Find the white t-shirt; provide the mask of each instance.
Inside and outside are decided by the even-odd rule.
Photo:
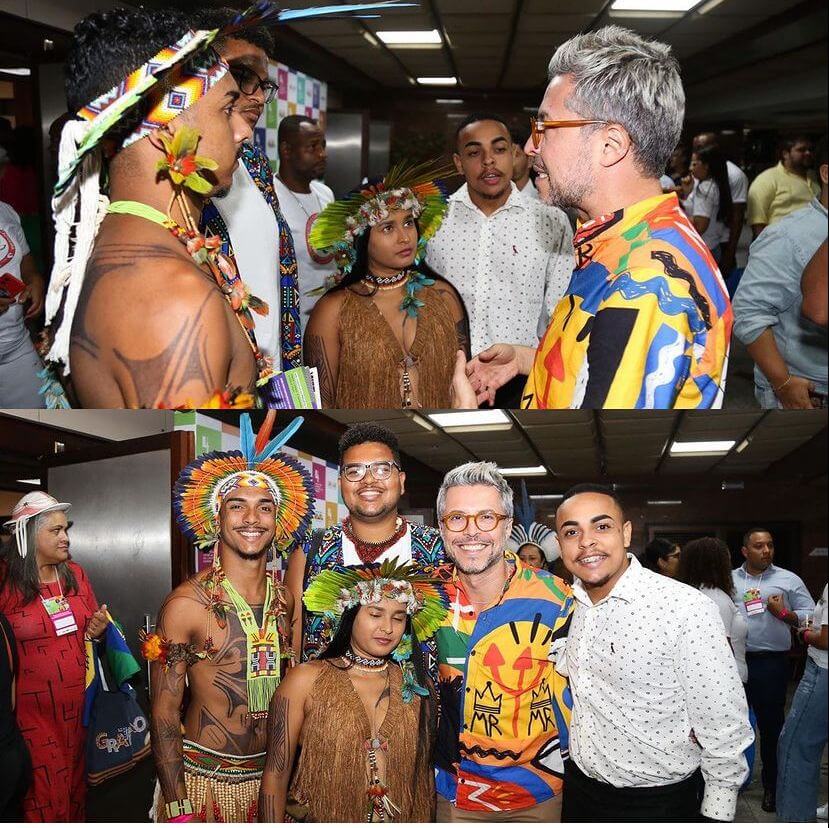
[[[542,200],[534,183],[531,177],[523,189],[519,190],[519,194],[524,197],[533,200],[538,201]]]
[[[740,678],[743,683],[747,683],[748,675],[745,653],[748,628],[747,622],[732,599],[723,590],[707,587],[701,587],[700,591],[715,603],[721,616],[727,637],[729,638]]]
[[[311,193],[296,193],[288,189],[279,178],[275,176],[274,181],[281,210],[290,228],[293,239],[297,262],[300,300],[300,315],[303,334],[311,311],[316,302],[320,298],[320,294],[309,296],[309,292],[323,286],[327,278],[336,272],[337,268],[332,255],[321,255],[315,251],[312,253],[308,238],[313,221],[326,205],[334,201],[334,192],[322,182],[312,181],[310,185]]]
[[[377,559],[377,563],[397,559],[399,564],[406,564],[412,560],[411,541],[411,527],[407,527],[405,534],[394,544],[382,553]],[[343,566],[358,566],[362,564],[352,541],[342,533],[342,544]]]
[[[720,202],[719,188],[716,181],[708,179],[704,181],[697,181],[691,194],[685,202],[686,211],[689,217],[702,216],[709,218],[709,224],[702,236],[703,240],[710,250],[715,250],[722,242],[724,232],[728,238],[728,229],[726,224],[717,218]]]
[[[264,355],[274,358],[274,366],[280,369],[280,337],[279,230],[274,212],[261,193],[244,165],[239,163],[234,173],[232,185],[226,196],[212,199],[227,227],[241,277],[251,293],[267,303],[270,311],[265,317],[253,312],[257,344]]]
[[[829,625],[829,606],[827,602],[827,586],[825,586],[820,599],[816,605],[813,617],[812,627],[819,627]],[[808,646],[808,656],[812,658],[818,666],[824,669],[829,669],[829,651],[820,649],[812,645]]]
[[[4,202],[0,202],[0,275],[7,273],[16,278],[21,279],[21,264],[23,259],[30,251],[18,216],[11,206]],[[28,341],[28,334],[23,322],[24,306],[15,302],[0,316],[0,357],[8,356],[17,350]]]

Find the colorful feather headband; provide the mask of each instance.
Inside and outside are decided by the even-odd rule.
[[[385,220],[393,210],[410,210],[418,220],[420,232],[418,248],[421,255],[427,242],[437,232],[447,208],[448,191],[443,179],[455,174],[455,168],[435,161],[412,165],[402,163],[394,166],[382,180],[364,185],[347,196],[326,206],[316,219],[309,235],[309,244],[320,253],[333,253],[342,272],[349,272],[356,257],[355,240],[369,228]]]
[[[206,547],[216,542],[219,533],[218,516],[222,501],[233,489],[241,487],[261,488],[272,494],[276,508],[276,542],[281,552],[287,552],[303,541],[309,528],[314,506],[312,481],[303,464],[295,458],[278,452],[304,421],[299,416],[275,438],[268,440],[276,413],[272,410],[268,412],[258,435],[254,436],[249,415],[243,413],[240,418],[241,451],[210,452],[200,456],[181,471],[173,491],[173,507],[179,525],[186,536],[200,547]]]
[[[413,5],[395,0],[281,11],[271,0],[258,0],[226,26],[218,30],[187,32],[174,44],[163,49],[113,88],[80,110],[78,120],[68,120],[61,134],[58,168],[59,172],[52,203],[56,231],[54,263],[46,300],[46,323],[51,324],[63,305],[63,322],[54,334],[54,341],[46,359],[64,364],[64,373],[69,373],[69,340],[72,320],[79,298],[86,267],[98,229],[108,206],[108,199],[101,193],[100,182],[103,170],[101,143],[143,103],[147,109],[139,125],[120,141],[121,149],[165,125],[197,103],[227,73],[227,67],[209,47],[217,36],[228,36],[239,30],[265,22],[284,23],[308,18],[402,7]]]
[[[341,566],[320,572],[310,580],[302,598],[308,611],[338,619],[348,607],[371,604],[387,598],[407,605],[407,613],[412,617],[412,627],[419,641],[423,642],[432,636],[442,623],[448,607],[448,599],[442,582],[435,577],[434,571],[419,568],[410,564],[402,565],[396,559],[380,564],[350,567]]]

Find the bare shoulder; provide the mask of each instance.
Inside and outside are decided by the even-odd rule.
[[[311,312],[311,320],[321,323],[329,323],[336,320],[339,314],[346,296],[346,291],[342,289],[335,289],[329,291],[318,300]]]
[[[297,664],[287,672],[279,687],[280,694],[294,697],[306,697],[310,692],[312,687],[323,671],[325,666],[324,662],[317,660]]]
[[[166,633],[176,633],[180,636],[195,632],[203,626],[204,616],[209,604],[209,596],[204,585],[204,575],[200,574],[192,577],[178,586],[168,595],[158,613],[157,627],[162,629]]]

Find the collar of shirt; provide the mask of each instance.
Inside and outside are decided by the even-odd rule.
[[[758,575],[754,574],[748,573],[747,568],[747,564],[744,562],[737,570],[741,571],[746,578],[761,579],[767,575],[771,575],[777,572],[780,568],[775,566],[773,563],[768,566],[767,569]]]
[[[782,161],[778,161],[777,168],[784,174],[800,180],[811,187],[817,183],[817,180],[811,170],[808,171],[805,177],[791,171],[787,169]]]
[[[469,194],[468,184],[464,183],[448,200],[454,201],[477,213],[485,219],[491,219],[503,211],[514,209],[526,210],[528,205],[521,193],[513,182],[510,182],[510,195],[505,203],[488,216],[482,212],[478,206],[473,203]]]
[[[468,597],[464,587],[458,576],[456,567],[452,566],[450,579],[453,586],[465,604],[473,606],[474,617],[498,605],[507,597],[514,585],[521,580],[521,573],[527,569],[521,562],[517,555],[509,550],[505,550],[504,555],[507,565],[511,570],[497,600],[482,610],[478,611]]]
[[[587,242],[593,242],[599,237],[611,238],[621,235],[641,220],[643,216],[653,211],[656,206],[662,206],[666,213],[680,210],[679,201],[675,192],[652,197],[628,206],[620,210],[599,216],[581,225],[574,236],[573,243],[576,249]]]
[[[579,578],[574,577],[573,594],[579,602],[589,607],[596,606],[612,598],[617,598],[630,604],[641,592],[641,584],[645,571],[634,554],[628,552],[626,555],[630,564],[607,596],[595,603],[590,599]]]
[[[811,203],[812,207],[825,216],[829,215],[829,212],[825,206],[821,202],[819,198],[815,197]]]

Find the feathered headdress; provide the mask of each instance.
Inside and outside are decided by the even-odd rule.
[[[535,514],[527,490],[525,481],[522,481],[522,503],[515,508],[515,518],[512,531],[507,542],[507,548],[511,551],[517,553],[522,546],[528,544],[535,545],[542,553],[547,562],[551,563],[560,557],[560,547],[554,530],[547,526],[535,521]]]
[[[241,451],[210,452],[200,456],[181,471],[173,490],[173,507],[179,526],[187,537],[201,547],[212,545],[217,540],[219,529],[217,517],[224,497],[236,487],[262,488],[270,492],[276,506],[276,543],[281,552],[287,552],[304,540],[313,514],[314,503],[312,482],[306,469],[298,460],[278,451],[302,424],[304,418],[298,417],[274,439],[268,439],[277,412],[270,410],[255,438],[249,414],[242,414],[240,418]]]
[[[388,218],[391,210],[411,210],[418,220],[420,233],[418,249],[421,255],[427,242],[437,232],[447,208],[448,191],[443,179],[455,174],[454,167],[434,161],[414,165],[404,162],[393,167],[383,179],[365,184],[342,199],[331,203],[318,215],[309,235],[309,244],[320,253],[333,254],[341,271],[349,272],[356,256],[354,241],[369,228]]]
[[[434,572],[411,564],[401,564],[396,559],[376,564],[349,567],[341,566],[320,572],[310,580],[303,596],[303,602],[308,610],[338,619],[348,607],[376,603],[386,598],[406,604],[408,614],[412,619],[412,627],[419,641],[425,641],[435,633],[445,616],[448,600],[442,581],[434,577]]]
[[[361,4],[332,5],[296,10],[282,10],[270,0],[258,0],[221,29],[186,32],[176,43],[164,48],[113,88],[85,106],[77,113],[79,120],[68,120],[61,134],[57,180],[52,203],[56,231],[54,263],[46,299],[46,324],[53,322],[63,303],[63,316],[46,359],[64,364],[64,373],[69,374],[69,338],[87,264],[95,238],[108,206],[108,199],[101,192],[103,165],[101,142],[133,115],[139,104],[146,106],[140,122],[127,136],[119,136],[118,145],[122,149],[169,123],[204,97],[228,71],[228,67],[210,47],[217,36],[228,36],[241,29],[271,21],[275,24],[322,16],[343,14],[413,5],[395,0]]]

